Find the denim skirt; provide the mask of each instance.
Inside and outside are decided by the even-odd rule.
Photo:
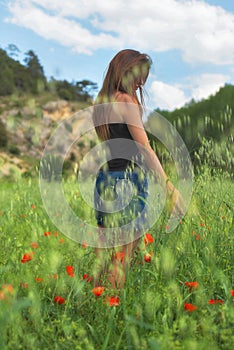
[[[139,229],[133,226],[139,225],[143,217],[146,218],[148,189],[148,180],[144,172],[137,168],[137,170],[115,171],[99,171],[96,180],[94,192],[94,203],[96,219],[98,225],[107,228],[121,227],[132,223],[133,228]]]

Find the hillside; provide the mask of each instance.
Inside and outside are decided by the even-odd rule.
[[[233,116],[234,106],[234,85],[226,85],[221,87],[217,93],[207,98],[197,102],[193,100],[180,109],[175,109],[174,111],[156,110],[174,124],[187,144],[190,149],[191,139],[195,139],[200,134],[208,138],[212,138],[220,141],[224,138],[234,134],[234,120]],[[194,146],[196,148],[196,142]]]
[[[206,99],[197,102],[193,100],[188,104],[181,108],[170,112],[165,110],[156,109],[155,111],[159,113],[170,121],[176,128],[186,145],[188,149],[194,165],[206,162],[210,162],[213,167],[221,168],[233,173],[234,165],[234,119],[233,115],[234,107],[234,85],[225,85],[215,94]],[[157,126],[154,122],[154,112],[148,119],[148,128],[153,131]]]
[[[66,80],[57,80],[52,77],[49,79],[44,75],[44,70],[36,53],[31,50],[25,53],[25,57],[21,63],[18,59],[19,50],[15,45],[9,44],[6,50],[0,48],[0,160],[0,177],[5,176],[13,177],[19,174],[30,175],[35,173],[35,168],[38,164],[44,148],[52,132],[61,120],[69,118],[76,112],[89,106],[92,102],[92,98],[94,93],[97,88],[97,84],[88,80],[75,81],[69,82]],[[87,146],[83,141],[79,148],[72,151],[76,153],[71,156],[73,160],[78,162],[82,156],[82,149]],[[72,161],[66,167],[71,167]]]
[[[48,141],[54,130],[62,120],[71,118],[76,112],[91,105],[86,102],[73,102],[59,99],[52,95],[45,94],[36,97],[32,95],[27,95],[19,97],[15,95],[9,97],[0,98],[0,178],[3,176],[13,177],[23,173],[26,176],[35,174],[35,168],[38,164]],[[67,168],[72,167],[74,162],[79,162],[86,147],[89,147],[89,142],[87,145],[83,143],[73,148],[67,156]]]

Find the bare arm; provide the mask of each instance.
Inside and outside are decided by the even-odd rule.
[[[165,181],[169,191],[173,191],[174,187],[170,181],[168,181],[168,178],[157,156],[154,151],[151,147],[145,130],[142,121],[139,109],[139,106],[135,102],[129,95],[125,94],[121,94],[117,101],[120,102],[124,102],[121,105],[121,114],[124,120],[128,127],[130,133],[134,141],[135,141],[142,146],[140,148],[145,160],[147,165],[152,172],[155,177],[161,182],[163,181],[162,185],[165,185]]]

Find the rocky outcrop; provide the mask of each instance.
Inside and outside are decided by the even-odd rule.
[[[75,104],[62,100],[51,101],[41,106],[34,102],[28,106],[24,106],[20,108],[7,108],[3,106],[0,117],[7,130],[7,135],[8,143],[6,147],[0,151],[0,176],[8,176],[22,174],[30,170],[30,165],[21,159],[33,158],[39,162],[43,154],[45,148],[49,140],[55,129],[59,126],[61,122],[67,120],[65,124],[65,129],[69,131],[69,145],[66,159],[76,164],[80,164],[80,162],[93,144],[91,132],[85,136],[79,137],[80,130],[84,129],[83,126],[87,117],[85,113],[78,113],[78,118],[72,118],[76,112],[80,111]],[[63,135],[61,135],[61,146],[63,143]]]
[[[49,118],[55,121],[59,121],[65,119],[67,119],[71,117],[73,113],[71,107],[71,106],[68,102],[63,100],[58,100],[60,101],[51,101],[47,103],[43,106],[43,113],[44,117]]]

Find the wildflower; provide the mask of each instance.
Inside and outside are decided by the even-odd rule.
[[[83,276],[83,280],[86,280],[86,282],[90,282],[92,278],[91,277],[90,278],[88,274],[84,274]]]
[[[230,290],[230,293],[233,298],[234,296],[234,290]]]
[[[44,231],[44,236],[50,236],[51,234],[51,232],[49,231],[45,232]]]
[[[154,239],[150,233],[146,233],[144,237],[144,243],[147,245],[154,242]]]
[[[188,312],[192,312],[196,310],[197,308],[198,307],[190,303],[184,303],[184,310]]]
[[[201,227],[204,227],[205,225],[202,221],[200,224]]]
[[[224,300],[218,299],[210,299],[208,302],[208,304],[223,304],[224,302]]]
[[[27,289],[29,287],[28,283],[25,283],[21,282],[20,285],[20,287]]]
[[[39,277],[36,277],[36,281],[40,283],[40,281],[41,283],[43,279]]]
[[[197,282],[185,282],[184,284],[188,287],[190,291],[191,291],[198,288],[199,287],[199,283]]]
[[[31,242],[31,247],[34,249],[39,247],[38,243],[36,242]]]
[[[74,277],[74,267],[69,265],[70,266],[66,266],[66,271],[67,273],[70,277]]]
[[[32,209],[36,209],[36,205],[32,204],[31,207]]]
[[[82,248],[87,248],[87,246],[86,242],[82,242]]]
[[[107,297],[106,302],[107,304],[108,302],[109,306],[119,306],[119,298],[114,296],[110,296],[112,297]]]
[[[64,304],[65,303],[65,299],[63,297],[59,296],[55,296],[54,298],[54,302],[58,304]]]
[[[31,261],[33,257],[33,252],[29,253],[25,253],[22,258],[21,261],[21,263],[25,263]]]
[[[59,243],[64,243],[66,241],[62,238],[60,238],[59,241]]]
[[[98,286],[94,288],[93,287],[92,292],[93,294],[98,297],[101,296],[104,291],[105,288],[101,286]]]
[[[59,234],[58,231],[55,231],[54,234],[55,237],[58,237]]]
[[[197,235],[195,236],[196,240],[202,240],[202,238],[199,234],[195,234]]]
[[[114,258],[117,260],[121,260],[119,261],[124,262],[125,252],[122,252],[118,251],[120,252],[116,252],[114,256]]]
[[[151,261],[151,260],[153,253],[146,253],[144,256],[144,261],[148,263],[152,262]]]
[[[53,274],[51,277],[55,279],[58,279],[58,275],[57,274]]]
[[[2,290],[5,294],[7,292],[11,294],[12,296],[13,292],[13,286],[10,284],[6,284],[2,285]]]
[[[4,300],[4,299],[8,300],[9,294],[12,295],[13,293],[13,286],[10,284],[5,284],[3,285],[2,286],[2,290],[0,292],[0,300]]]

